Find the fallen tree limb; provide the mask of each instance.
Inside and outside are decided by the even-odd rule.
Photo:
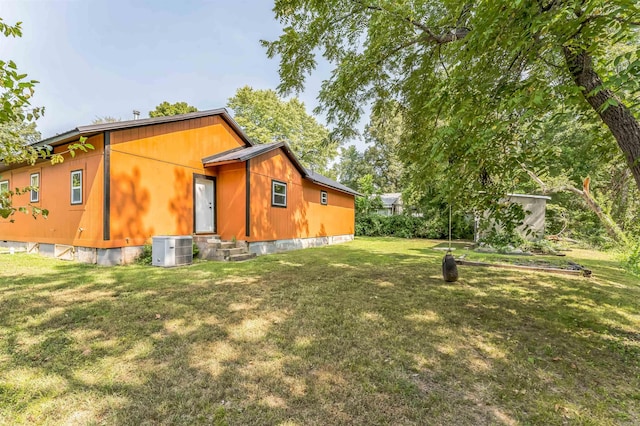
[[[553,273],[577,276],[591,277],[591,271],[587,269],[578,270],[547,267],[539,267],[520,265],[507,264],[497,263],[498,264],[473,261],[470,261],[457,259],[455,264],[467,266],[492,267],[506,269],[513,269],[524,270]]]

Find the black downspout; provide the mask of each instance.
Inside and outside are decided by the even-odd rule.
[[[104,146],[104,156],[103,179],[103,240],[107,241],[110,240],[110,155],[111,151],[110,146],[110,131],[103,132]]]
[[[250,235],[250,177],[250,160],[247,160],[245,164],[246,164],[246,205],[245,228],[245,236],[249,237]]]

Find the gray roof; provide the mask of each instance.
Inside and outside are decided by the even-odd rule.
[[[333,180],[310,170],[306,169],[299,161],[286,143],[280,142],[257,145],[245,148],[241,147],[207,157],[202,160],[204,165],[218,165],[233,162],[243,162],[276,149],[281,148],[301,174],[305,178],[321,186],[327,187],[354,195],[362,195],[352,189]]]
[[[239,161],[242,162],[285,145],[279,141],[278,143],[262,144],[255,145],[251,147],[240,147],[214,155],[202,159],[203,164],[208,165]]]
[[[399,193],[387,193],[383,194],[380,194],[380,197],[385,208],[386,207],[390,207],[394,205],[395,204],[402,204],[401,195],[403,194]]]
[[[356,191],[331,179],[312,171],[305,169],[307,173],[306,178],[319,185],[329,187],[337,190],[355,195],[363,195]]]
[[[50,145],[53,146],[63,143],[75,140],[82,136],[87,137],[107,131],[126,129],[151,125],[181,121],[217,115],[221,116],[234,130],[249,147],[254,144],[229,114],[225,108],[219,108],[210,110],[200,111],[184,114],[151,118],[104,123],[91,125],[79,126],[64,133],[41,140],[33,145],[38,146]]]

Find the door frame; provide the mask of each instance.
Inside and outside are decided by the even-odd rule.
[[[213,181],[213,201],[214,205],[213,212],[213,234],[217,233],[217,205],[218,207],[217,198],[217,181],[216,177],[201,174],[193,173],[192,192],[192,199],[193,221],[193,234],[200,234],[204,235],[209,234],[208,232],[204,233],[198,233],[196,226],[196,179],[203,179]]]

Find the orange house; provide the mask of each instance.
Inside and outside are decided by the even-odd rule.
[[[0,219],[0,244],[7,246],[22,246],[45,255],[70,255],[77,260],[102,264],[129,263],[153,235],[190,235],[206,237],[217,233],[224,240],[246,241],[251,252],[261,254],[290,249],[353,240],[355,215],[354,205],[355,191],[304,168],[284,143],[255,145],[223,108],[174,116],[83,126],[44,140],[38,144],[52,147],[54,152],[64,152],[68,145],[84,137],[95,148],[85,153],[76,151],[75,158],[66,153],[64,163],[53,165],[44,160],[32,165],[0,166],[0,189],[35,186],[39,189],[13,198],[14,205],[33,205],[50,211],[47,219],[16,213],[13,217],[15,223]]]

